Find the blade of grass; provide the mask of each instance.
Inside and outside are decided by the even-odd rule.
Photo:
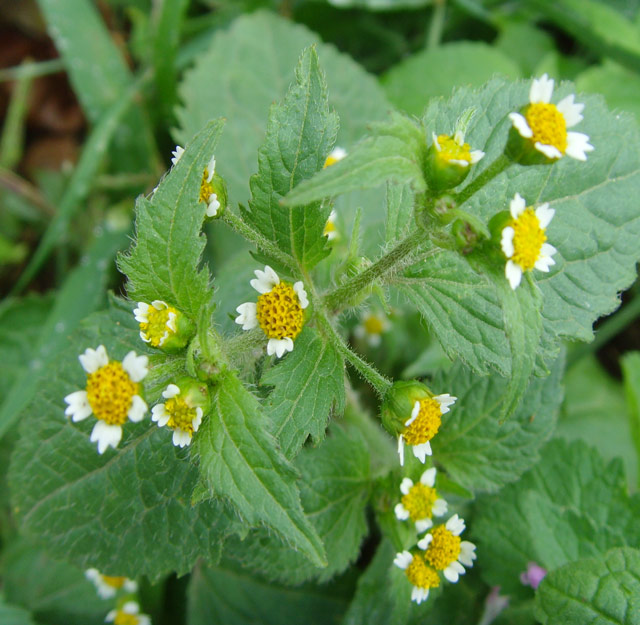
[[[28,108],[28,101],[32,80],[32,76],[27,75],[17,79],[13,89],[0,140],[0,167],[13,169],[20,160],[23,150],[24,124]],[[24,63],[29,65],[29,60]]]
[[[24,63],[18,66],[8,68],[0,69],[0,82],[3,82],[28,78],[34,78],[64,71],[64,63],[60,58],[39,62]]]

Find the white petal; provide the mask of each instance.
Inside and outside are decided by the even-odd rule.
[[[151,339],[147,336],[145,332],[141,331],[139,333],[140,338],[146,343],[149,343]]]
[[[151,621],[149,616],[144,614],[140,614],[138,617],[138,624],[136,625],[151,625]]]
[[[340,147],[335,147],[329,155],[329,158],[335,159],[335,161],[339,161],[343,159],[347,154],[346,150],[344,148]]]
[[[275,354],[277,358],[281,358],[285,352],[291,352],[294,346],[291,337],[285,337],[282,339],[277,339],[273,338],[269,339],[267,346],[267,354],[271,355]]]
[[[475,164],[481,160],[485,155],[484,151],[478,150],[474,150],[470,152],[471,160],[471,164]]]
[[[98,443],[98,453],[102,455],[109,446],[116,448],[120,441],[122,436],[122,427],[118,425],[109,425],[102,420],[98,420],[92,431],[89,441]]]
[[[406,477],[401,481],[400,489],[403,495],[407,495],[413,486],[413,482],[410,478]]]
[[[79,356],[80,363],[86,372],[90,374],[93,373],[103,366],[107,365],[109,361],[106,349],[104,345],[100,345],[96,350],[89,348],[86,349],[84,353]]]
[[[554,79],[549,79],[546,73],[539,79],[534,79],[531,86],[529,98],[531,103],[541,102],[546,103],[550,103],[553,92],[554,84]]]
[[[427,550],[427,549],[433,538],[433,536],[430,532],[429,534],[425,535],[422,539],[418,541],[417,546],[422,550]]]
[[[562,157],[562,153],[555,147],[550,145],[546,145],[539,142],[535,142],[534,145],[535,149],[544,154],[547,158],[552,159],[558,159]]]
[[[441,498],[438,498],[434,503],[432,510],[432,514],[436,516],[441,516],[447,513],[448,506],[447,501]]]
[[[394,508],[394,512],[397,519],[402,520],[407,520],[410,516],[410,514],[408,510],[404,507],[402,503],[398,503]]]
[[[458,398],[453,396],[447,393],[448,394],[443,394],[435,396],[434,399],[440,404],[441,412],[442,414],[446,414],[449,410],[449,406],[453,405]]]
[[[402,467],[404,463],[404,440],[401,434],[398,437],[398,451],[400,463]]]
[[[412,554],[408,551],[404,551],[397,554],[393,562],[394,565],[402,569],[406,569],[409,565],[412,562],[413,558]]]
[[[416,530],[419,534],[429,529],[433,526],[433,522],[430,518],[427,518],[416,521],[415,524]]]
[[[435,483],[436,473],[436,467],[432,467],[424,471],[420,479],[421,483],[430,487],[433,487]]]
[[[456,513],[446,522],[446,529],[450,531],[453,535],[458,536],[464,531],[465,527],[464,520],[460,518]]]
[[[555,210],[549,207],[549,203],[545,203],[536,208],[535,214],[538,219],[541,228],[546,228],[555,214]]]
[[[135,580],[127,579],[126,579],[123,585],[124,590],[132,593],[137,592],[138,586],[137,582]]]
[[[418,445],[413,446],[413,452],[414,456],[418,459],[424,464],[427,455],[432,456],[432,451],[431,446],[429,441]]]
[[[173,332],[177,332],[176,321],[177,317],[176,313],[172,312],[168,313],[168,318],[165,324],[167,328]]]
[[[171,161],[173,166],[175,166],[182,156],[185,150],[181,146],[177,145],[175,149],[175,150],[172,151],[172,156]]]
[[[255,270],[256,279],[250,280],[250,285],[257,291],[262,294],[269,292],[275,285],[279,284],[280,280],[278,276],[270,266],[266,265],[264,271],[259,270]]]
[[[209,217],[215,217],[221,205],[217,198],[217,196],[215,193],[211,193],[205,214]]]
[[[170,383],[162,393],[162,395],[165,399],[169,399],[175,397],[180,394],[180,390],[179,388],[176,384]]]
[[[136,322],[137,321],[140,323],[148,323],[148,319],[149,305],[144,302],[138,302],[137,306],[133,311]]]
[[[165,301],[161,300],[153,300],[151,304],[153,308],[154,308],[158,311],[164,310],[164,309],[168,308],[168,304]]]
[[[124,604],[121,609],[124,612],[128,614],[139,614],[139,612],[140,608],[138,603],[134,601],[129,601]]]
[[[467,167],[470,165],[470,161],[457,159],[448,159],[448,163],[450,164],[454,164],[463,167]]]
[[[556,106],[557,110],[563,115],[567,128],[572,127],[583,120],[582,112],[584,108],[584,104],[574,102],[575,94],[571,94],[560,101]]]
[[[207,165],[207,169],[208,175],[207,182],[211,182],[212,179],[215,172],[216,160],[214,155],[212,155]]]
[[[249,330],[258,326],[257,313],[257,304],[254,302],[248,302],[240,305],[235,309],[239,314],[235,321],[236,324],[242,325],[242,330]]]
[[[468,541],[461,541],[460,546],[460,553],[458,558],[461,563],[468,567],[473,567],[473,561],[477,558],[475,551],[476,548],[474,544]]]
[[[122,368],[126,371],[133,382],[139,382],[148,374],[148,357],[145,355],[137,356],[135,351],[130,351],[125,357],[122,362]]]
[[[445,568],[443,572],[446,579],[452,583],[457,583],[460,574],[464,574],[464,568],[456,561],[455,561]]]
[[[501,240],[501,247],[503,252],[507,258],[511,258],[514,253],[513,239],[515,234],[514,228],[510,226],[506,226],[502,231]]]
[[[309,303],[307,294],[301,281],[297,281],[299,282],[294,283],[293,287],[294,291],[297,295],[299,300],[300,306],[303,309],[307,308]]]
[[[191,440],[191,433],[187,432],[180,429],[175,429],[173,433],[172,439],[174,446],[178,446],[182,448],[190,444]]]
[[[515,290],[521,282],[522,274],[522,270],[519,265],[512,261],[513,260],[508,260],[505,267],[505,274],[507,278],[512,289]]]
[[[589,138],[586,134],[575,132],[567,132],[567,143],[566,154],[574,159],[582,161],[586,161],[587,159],[586,153],[594,150],[594,146],[588,143]]]
[[[420,411],[420,401],[416,401],[414,404],[411,415],[411,417],[406,421],[404,425],[408,427],[409,426],[414,422],[418,415]]]
[[[65,411],[65,415],[70,416],[73,422],[79,422],[91,415],[92,409],[88,401],[87,391],[81,390],[70,394],[65,397],[64,400],[68,405]]]
[[[197,432],[202,422],[203,414],[203,412],[202,408],[198,406],[196,409],[196,415],[192,422],[192,425],[194,432]]]
[[[106,615],[105,620],[105,622],[112,622],[114,621],[117,614],[117,610],[112,610]]]
[[[433,144],[437,151],[439,152],[441,151],[441,147],[439,144],[437,135],[433,132],[432,131],[432,136]]]
[[[147,405],[142,398],[138,395],[133,395],[131,406],[128,412],[128,416],[131,422],[138,422],[142,420],[144,416],[148,409]]]
[[[151,418],[153,422],[157,422],[159,427],[163,427],[167,425],[168,421],[170,420],[170,416],[166,410],[165,404],[156,404],[152,409],[152,416]]]
[[[524,211],[526,207],[526,203],[524,199],[517,191],[513,198],[510,202],[510,213],[513,219],[517,219]]]
[[[453,137],[455,144],[456,142],[458,146],[463,146],[464,142],[464,134],[461,130],[456,130]]]
[[[555,265],[555,260],[549,256],[540,256],[534,264],[534,268],[545,273],[549,272],[551,266]]]
[[[368,344],[372,347],[376,347],[380,346],[382,339],[380,334],[370,334],[367,340]]]
[[[429,594],[429,588],[421,588],[413,586],[412,590],[412,594],[411,596],[412,600],[419,604],[427,599]]]
[[[509,117],[513,125],[521,136],[528,139],[533,136],[533,132],[529,126],[524,116],[518,113],[510,113]]]

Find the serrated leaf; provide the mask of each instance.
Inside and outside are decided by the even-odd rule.
[[[543,581],[536,594],[536,617],[542,625],[580,625],[587,623],[594,625],[638,625],[640,621],[640,550],[628,548],[616,548],[605,553],[602,557],[583,559],[570,563],[548,574]]]
[[[257,400],[232,373],[228,373],[220,382],[212,393],[210,415],[203,423],[194,444],[200,463],[201,478],[212,493],[230,499],[249,524],[263,523],[279,534],[292,548],[299,550],[317,566],[324,567],[326,563],[323,545],[315,530],[303,512],[295,482],[296,472],[276,447],[276,441],[270,433],[267,419]]]
[[[268,370],[261,380],[261,384],[276,386],[266,401],[265,412],[273,424],[272,431],[279,442],[285,456],[290,459],[295,457],[309,435],[317,445],[323,440],[332,408],[339,414],[344,410],[345,401],[344,380],[344,361],[329,342],[325,342],[312,328],[306,327],[296,340],[296,348],[283,362]]]
[[[300,554],[293,551],[281,540],[264,530],[253,531],[244,541],[233,540],[229,545],[229,553],[240,560],[249,570],[259,571],[268,578],[289,584],[297,584],[314,578],[323,583],[344,570],[358,556],[361,543],[367,533],[366,508],[369,491],[371,462],[367,445],[357,429],[346,429],[334,424],[330,429],[327,438],[319,448],[304,448],[296,459],[295,464],[301,475],[300,491],[303,508],[325,545],[328,567],[321,569],[312,564]]]
[[[71,345],[59,355],[55,375],[44,379],[38,394],[21,415],[21,436],[13,453],[9,475],[13,509],[22,530],[45,544],[50,554],[72,562],[83,569],[94,567],[108,574],[136,577],[143,574],[155,578],[171,571],[185,574],[199,557],[215,562],[225,535],[230,531],[231,521],[223,505],[212,500],[196,506],[191,506],[190,497],[198,476],[197,468],[188,460],[188,452],[172,445],[170,433],[159,428],[148,419],[138,424],[127,424],[118,450],[98,455],[95,444],[88,441],[94,418],[72,425],[64,415],[64,396],[85,386],[86,377],[76,357],[87,348],[105,344],[111,358],[120,359],[130,350],[146,351],[129,310],[115,310],[97,313],[88,318],[72,338]]]
[[[413,221],[413,215],[414,195],[409,185],[401,185],[387,184],[386,207],[385,242],[389,245],[405,237],[408,233]]]
[[[629,499],[620,461],[615,461],[606,466],[596,451],[577,441],[569,444],[560,440],[554,440],[541,452],[541,461],[516,484],[507,486],[496,496],[483,498],[477,502],[477,513],[473,525],[473,535],[479,544],[478,556],[483,565],[482,571],[484,579],[491,585],[501,585],[505,593],[522,593],[519,576],[532,560],[549,571],[579,557],[591,557],[613,547],[628,545],[637,548],[640,543],[640,530],[637,526],[637,516],[640,511],[640,499],[637,495]]]
[[[131,299],[149,302],[158,299],[163,300],[196,319],[205,303],[209,301],[211,294],[208,269],[199,269],[202,252],[207,241],[201,230],[207,204],[198,201],[203,172],[212,156],[223,126],[222,120],[211,121],[187,146],[186,150],[178,162],[161,182],[149,200],[141,196],[136,203],[136,239],[128,254],[119,256],[119,269],[128,276],[127,291]]]
[[[445,373],[434,377],[433,388],[439,392],[449,392],[459,399],[445,416],[440,430],[432,442],[435,457],[444,467],[451,478],[463,486],[475,492],[484,491],[494,492],[506,484],[515,480],[538,461],[540,448],[553,432],[562,397],[561,383],[565,360],[561,358],[553,365],[549,377],[541,379],[532,379],[518,408],[506,422],[500,424],[500,403],[509,382],[497,376],[478,377],[471,371],[458,363]]]
[[[329,109],[326,83],[314,48],[304,50],[296,69],[295,81],[281,104],[273,106],[270,113],[265,140],[258,153],[259,172],[251,178],[250,211],[243,211],[245,218],[269,240],[275,242],[281,250],[292,256],[301,270],[311,268],[329,253],[331,249],[322,235],[331,207],[319,202],[288,208],[279,202],[290,190],[322,169],[326,158],[335,142],[338,126],[337,115]]]
[[[380,187],[386,182],[403,183],[410,183],[415,191],[423,191],[426,187],[423,176],[423,164],[426,154],[426,144],[420,128],[408,118],[395,112],[389,122],[377,124],[373,128],[371,136],[361,142],[344,159],[321,171],[311,179],[300,184],[288,194],[284,201],[285,205],[291,206],[300,205],[356,190]]]
[[[335,593],[335,589],[312,587],[291,588],[268,583],[247,572],[230,565],[214,568],[198,567],[190,578],[187,593],[187,625],[210,625],[214,623],[233,623],[233,625],[280,625],[285,622],[294,623],[303,621],[309,625],[324,625],[329,622],[338,623],[345,606],[345,601]]]

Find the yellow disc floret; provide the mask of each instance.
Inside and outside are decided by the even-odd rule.
[[[170,418],[166,425],[173,429],[179,429],[192,435],[194,431],[193,422],[197,415],[197,408],[190,407],[185,400],[179,397],[172,397],[165,402],[165,409]]]
[[[205,167],[201,183],[199,197],[199,202],[209,203],[209,200],[214,191],[213,185],[208,181],[209,175],[209,171]]]
[[[425,553],[425,559],[437,570],[444,570],[453,562],[457,560],[461,550],[461,540],[459,536],[456,536],[442,524],[431,531],[432,539]]]
[[[438,157],[447,163],[452,160],[464,161],[470,164],[472,159],[471,154],[471,149],[468,143],[459,144],[454,138],[447,135],[439,135],[437,139],[440,149],[438,152]]]
[[[139,323],[141,330],[144,334],[149,342],[154,347],[158,347],[162,345],[171,333],[175,333],[167,324],[171,314],[177,316],[178,312],[174,307],[168,306],[164,308],[158,309],[153,306],[149,306],[147,316],[149,321]]]
[[[96,418],[104,421],[110,425],[121,425],[126,422],[128,413],[132,403],[133,396],[139,393],[139,384],[133,382],[123,368],[121,362],[113,361],[89,374],[86,389],[88,401]]]
[[[565,153],[567,146],[567,137],[566,122],[563,115],[554,104],[541,102],[537,102],[529,105],[526,110],[524,115],[533,134],[531,140],[546,145],[553,146],[563,154]]]
[[[511,224],[514,230],[513,243],[514,252],[512,258],[513,262],[517,263],[524,271],[533,269],[536,262],[539,258],[543,243],[547,240],[544,229],[540,227],[540,222],[535,212],[532,208],[526,208],[517,219],[513,220]]]
[[[440,403],[436,399],[430,398],[425,398],[420,401],[420,407],[418,415],[412,423],[401,433],[408,445],[419,445],[427,442],[432,439],[437,432],[441,424],[441,418],[442,412]]]
[[[369,334],[374,335],[380,334],[384,331],[384,327],[383,322],[380,318],[374,315],[370,315],[365,319],[363,323],[365,331]]]
[[[257,318],[260,326],[268,338],[282,339],[286,337],[295,339],[301,331],[303,323],[303,310],[300,304],[298,297],[291,284],[282,281],[273,287],[270,291],[259,296],[257,304]]]
[[[140,621],[138,615],[124,612],[120,610],[116,613],[114,621],[114,625],[138,625]]]
[[[401,501],[403,506],[408,511],[412,521],[416,521],[432,517],[432,512],[433,506],[437,498],[437,493],[435,489],[419,482],[410,489],[410,492],[403,496]]]
[[[416,554],[409,565],[405,570],[405,574],[413,586],[426,589],[439,587],[440,579],[436,571],[427,565],[424,558],[420,555]]]
[[[127,579],[126,577],[118,576],[110,576],[102,575],[101,577],[103,582],[109,586],[118,589],[122,588]]]

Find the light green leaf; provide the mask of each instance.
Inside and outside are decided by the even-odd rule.
[[[254,575],[228,564],[227,566],[214,568],[198,567],[191,576],[187,592],[187,625],[210,625],[214,623],[225,623],[236,625],[278,625],[303,622],[309,625],[324,625],[328,623],[339,623],[347,601],[335,593],[337,589],[315,586],[287,587],[271,584],[262,580]]]
[[[482,571],[484,579],[491,585],[500,585],[505,593],[523,593],[518,577],[532,560],[549,571],[579,557],[590,557],[614,547],[627,545],[637,547],[640,543],[640,530],[637,526],[637,517],[640,512],[640,499],[637,495],[632,498],[628,497],[621,465],[617,460],[606,466],[596,451],[577,441],[570,444],[560,440],[554,440],[541,452],[541,461],[516,484],[507,486],[497,496],[479,499],[473,526],[473,535],[479,544],[478,556],[483,565]]]
[[[37,625],[29,612],[19,607],[8,604],[0,597],[0,621],[5,625]]]
[[[518,22],[509,20],[500,25],[500,33],[494,43],[494,47],[503,54],[503,58],[507,58],[518,63],[523,77],[535,75],[535,71],[542,58],[549,52],[555,50],[554,38],[544,30],[526,22]],[[522,45],[525,40],[527,45]]]
[[[94,567],[108,574],[136,577],[144,574],[154,579],[171,571],[184,575],[199,558],[216,561],[221,544],[233,523],[223,504],[211,500],[192,507],[190,497],[198,477],[198,470],[188,459],[188,451],[173,446],[170,432],[157,427],[148,417],[139,424],[126,423],[119,449],[99,455],[88,437],[95,422],[93,417],[74,425],[64,415],[64,396],[85,386],[86,377],[76,357],[87,348],[105,344],[111,358],[122,359],[129,350],[146,351],[131,313],[125,309],[115,309],[110,312],[97,313],[88,318],[74,335],[70,346],[58,356],[55,376],[49,376],[41,382],[38,394],[21,415],[21,435],[14,452],[9,473],[13,510],[22,530],[45,544],[50,554],[74,563],[82,569]]]
[[[266,401],[265,412],[273,423],[272,432],[279,442],[285,456],[290,459],[295,457],[309,435],[317,445],[324,439],[325,432],[332,409],[338,414],[342,413],[345,404],[344,389],[344,361],[331,344],[324,341],[313,329],[306,327],[296,340],[295,349],[284,361],[266,372],[261,381],[261,385],[276,386]]]
[[[328,0],[329,3],[341,9],[348,8],[361,8],[373,11],[384,11],[404,9],[410,9],[422,7],[433,4],[433,0]]]
[[[582,625],[587,622],[593,625],[638,625],[640,621],[640,550],[628,548],[616,548],[609,551],[599,558],[582,559],[564,566],[548,574],[543,581],[536,594],[536,617],[542,625]]]
[[[449,42],[438,47],[425,49],[395,65],[382,79],[382,84],[391,102],[401,109],[413,115],[421,115],[431,98],[442,96],[446,97],[450,96],[454,87],[463,86],[479,87],[495,75],[500,74],[513,79],[521,77],[521,73],[517,65],[508,57],[500,51],[483,42]]]
[[[272,534],[264,530],[253,531],[244,541],[232,540],[229,544],[229,553],[240,560],[247,569],[260,572],[268,578],[294,585],[315,578],[320,582],[325,582],[344,570],[358,557],[361,543],[367,533],[366,506],[369,494],[370,474],[370,460],[368,447],[356,428],[345,429],[333,424],[324,443],[318,449],[305,447],[296,459],[295,464],[301,475],[300,491],[303,508],[325,545],[328,567],[319,569]]]
[[[409,185],[401,185],[387,184],[386,207],[385,242],[390,245],[408,235],[409,231],[413,222],[413,214],[414,196]]]
[[[211,413],[202,425],[194,442],[195,450],[199,457],[201,478],[211,493],[230,499],[250,525],[263,523],[276,532],[294,549],[300,550],[316,566],[327,566],[322,543],[312,525],[303,512],[295,482],[296,472],[276,447],[276,442],[270,433],[267,419],[257,399],[248,392],[233,373],[228,373],[213,391]]]
[[[308,48],[303,53],[296,69],[296,81],[281,104],[271,107],[266,137],[258,153],[259,172],[251,178],[251,190],[250,211],[243,211],[246,220],[283,251],[292,256],[301,270],[311,268],[332,250],[322,235],[331,207],[325,203],[313,202],[305,206],[285,207],[279,202],[290,190],[322,169],[336,138],[338,123],[337,115],[329,109],[326,83],[314,48]]]
[[[207,204],[198,200],[204,170],[212,156],[223,125],[221,120],[212,121],[188,146],[182,157],[161,182],[149,200],[143,197],[138,199],[136,207],[136,239],[128,254],[119,256],[119,269],[128,276],[127,291],[131,299],[147,302],[159,299],[175,306],[193,319],[197,319],[202,308],[211,298],[208,268],[199,269],[200,260],[206,240],[201,230]]]
[[[504,485],[515,480],[538,461],[540,449],[553,431],[562,398],[561,382],[565,360],[561,357],[552,367],[550,375],[544,379],[533,378],[518,407],[509,420],[501,424],[499,419],[501,398],[510,382],[497,376],[479,377],[459,364],[455,364],[449,371],[434,378],[433,389],[439,393],[447,392],[459,398],[451,409],[443,418],[443,423],[439,432],[432,442],[435,457],[454,481],[475,492],[482,491],[495,492]]]

